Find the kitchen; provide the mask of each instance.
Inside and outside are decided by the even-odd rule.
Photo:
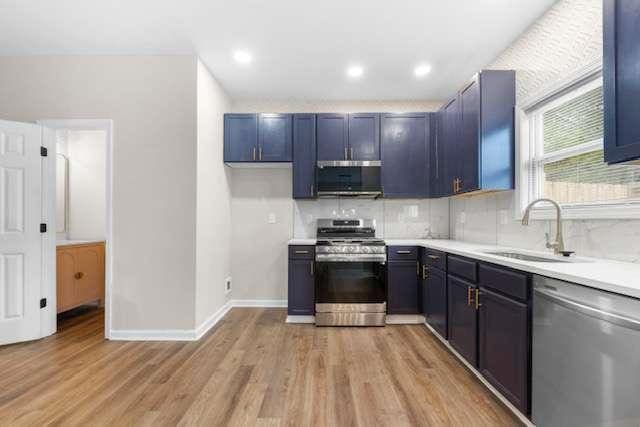
[[[510,5],[505,2],[466,2],[459,19],[467,37],[438,37],[401,12],[416,41],[394,27],[385,43],[364,23],[354,45],[315,27],[323,42],[310,36],[303,19],[293,24],[300,39],[293,47],[259,25],[245,30],[243,44],[200,45],[197,55],[164,55],[159,34],[154,57],[134,49],[134,55],[110,57],[100,52],[128,52],[107,33],[97,38],[97,51],[62,34],[57,42],[73,55],[38,56],[48,42],[32,38],[21,49],[5,49],[0,59],[0,95],[17,98],[0,109],[3,121],[35,122],[50,118],[114,120],[112,201],[113,233],[108,239],[104,306],[86,323],[56,323],[48,305],[40,310],[41,340],[0,347],[0,362],[16,370],[1,383],[17,393],[0,400],[0,421],[88,423],[92,421],[173,424],[470,425],[638,425],[637,392],[640,343],[639,243],[640,153],[636,128],[640,9],[633,0],[559,0]],[[74,336],[92,337],[77,357],[87,363],[74,377],[71,360],[50,358],[50,346],[72,346]],[[433,22],[457,15],[453,8],[429,1],[417,8]],[[278,20],[301,15],[300,5],[273,5]],[[97,351],[122,364],[110,381]],[[365,11],[372,21],[383,24],[378,4]],[[231,23],[249,9],[237,4],[227,15]],[[47,362],[60,369],[56,382],[46,379]],[[31,382],[22,384],[20,373],[39,368]],[[358,6],[335,19],[346,20],[365,9]],[[76,403],[63,404],[60,396],[77,396]],[[194,15],[186,14],[183,21],[200,26]],[[99,373],[94,387],[82,380]],[[157,9],[155,19],[170,19]]]

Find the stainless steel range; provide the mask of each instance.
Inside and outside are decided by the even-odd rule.
[[[375,221],[363,219],[319,219],[317,225],[316,264],[316,312],[315,321],[317,326],[384,326],[386,318],[386,249],[384,241],[375,237]]]

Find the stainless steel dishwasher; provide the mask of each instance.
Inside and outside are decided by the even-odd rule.
[[[532,420],[538,427],[605,426],[640,426],[640,300],[540,276],[534,276],[533,316],[532,381]]]

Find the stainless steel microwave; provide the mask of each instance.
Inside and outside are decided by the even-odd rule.
[[[349,197],[358,198],[376,198],[382,195],[381,176],[381,161],[318,161],[317,166],[317,181],[318,197],[325,198]]]

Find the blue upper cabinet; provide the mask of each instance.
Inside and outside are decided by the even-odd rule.
[[[258,119],[256,114],[225,114],[224,119],[224,162],[251,162],[257,160],[258,152]]]
[[[476,76],[450,101],[442,108],[442,134],[439,134],[439,149],[444,150],[443,163],[442,196],[453,195],[481,191],[492,191],[514,189],[515,152],[514,119],[515,97],[515,72],[511,70],[485,70]]]
[[[316,159],[316,116],[313,114],[295,114],[293,117],[293,163],[292,167],[293,183],[293,199],[314,198],[316,194],[315,181]]]
[[[348,160],[348,118],[347,114],[317,114],[317,158],[320,161],[335,160]]]
[[[609,164],[640,160],[640,2],[636,0],[604,0],[603,19],[603,34],[604,38],[603,55],[604,124],[604,159]]]
[[[259,114],[258,137],[258,161],[265,162],[291,162],[292,158],[292,114]]]
[[[348,115],[348,152],[349,160],[360,160],[365,161],[380,160],[380,115],[376,113],[353,113]]]
[[[427,196],[429,185],[428,181],[429,147],[429,138],[430,134],[429,123],[430,115],[426,113],[408,113],[404,114],[381,114],[381,140],[382,178],[383,196],[390,198],[421,198]]]
[[[224,161],[232,163],[237,162],[291,162],[292,156],[292,114],[224,114]]]

